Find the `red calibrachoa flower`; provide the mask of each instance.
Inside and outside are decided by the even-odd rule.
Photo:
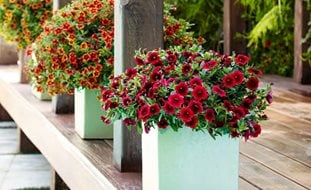
[[[239,54],[235,57],[235,61],[237,64],[243,66],[241,65],[246,65],[248,63],[249,59],[246,55],[240,54]]]
[[[77,0],[67,6],[56,12],[51,21],[47,22],[44,27],[44,30],[36,41],[36,46],[33,48],[36,58],[28,65],[27,70],[34,86],[39,89],[53,95],[63,93],[73,93],[75,88],[86,89],[100,89],[102,85],[108,86],[109,80],[113,75],[114,55],[113,56],[114,32],[113,12],[114,6],[114,0]],[[169,47],[177,43],[182,46],[186,46],[190,44],[199,44],[198,40],[193,37],[193,33],[188,31],[191,24],[181,19],[176,19],[172,16],[170,11],[174,9],[172,5],[164,4],[164,23],[163,30],[172,32],[168,36],[164,34],[164,43],[165,47]],[[147,59],[138,57],[135,58],[136,64],[141,66],[150,64],[156,67],[163,67],[164,63],[170,63],[170,65],[166,65],[167,70],[159,72],[155,71],[151,74],[151,82],[155,83],[161,80],[163,73],[173,71],[177,58],[176,53],[168,53],[165,60],[160,58],[159,52],[155,51],[148,52]],[[135,70],[129,70],[127,73],[130,78],[136,75]],[[59,58],[61,61],[52,61],[53,57]],[[52,73],[55,77],[52,79],[47,78]],[[153,98],[153,92],[148,92],[149,96]],[[32,2],[37,2],[37,0],[32,0]]]
[[[108,108],[104,113],[104,117],[112,120],[129,118],[136,122],[133,126],[149,131],[156,124],[162,131],[172,127],[177,132],[179,128],[186,127],[192,128],[195,131],[206,131],[213,137],[226,134],[233,138],[244,137],[246,140],[251,137],[257,137],[260,133],[261,128],[258,122],[264,119],[264,110],[271,100],[271,90],[269,86],[263,89],[258,89],[256,75],[247,71],[253,65],[242,64],[242,58],[239,58],[239,63],[233,61],[237,57],[231,56],[225,56],[218,53],[214,52],[206,52],[201,47],[195,46],[180,48],[182,47],[178,47],[167,50],[157,49],[149,52],[139,51],[136,55],[136,61],[137,65],[134,69],[138,72],[130,77],[125,72],[111,80],[111,84],[109,88],[103,88],[103,95],[102,102],[104,107],[112,102],[118,102],[119,106],[115,108]],[[126,109],[123,104],[124,95],[132,100]],[[154,60],[163,63],[162,68],[149,62]],[[191,68],[191,74],[184,74],[189,72],[185,67]],[[243,56],[244,61],[249,59]],[[176,57],[169,58],[172,54]],[[222,61],[226,57],[227,62]],[[209,64],[206,63],[207,56]],[[172,67],[175,69],[167,69]]]

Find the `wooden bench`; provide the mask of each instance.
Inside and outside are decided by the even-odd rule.
[[[59,175],[71,189],[82,189],[80,190],[90,189],[94,190],[99,189],[141,189],[141,173],[120,173],[114,166],[112,160],[112,141],[102,141],[98,140],[86,141],[81,139],[74,130],[74,118],[72,114],[62,115],[56,115],[52,110],[51,103],[38,100],[31,93],[30,85],[15,83],[17,80],[17,67],[9,66],[0,66],[0,103],[11,116],[17,124],[28,137],[36,146],[46,158]]]

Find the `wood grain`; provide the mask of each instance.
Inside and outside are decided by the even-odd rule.
[[[294,46],[294,78],[296,82],[304,84],[311,84],[311,67],[307,62],[302,60],[302,53],[307,51],[308,47],[309,47],[311,43],[310,39],[307,43],[301,44],[302,40],[306,34],[308,30],[309,13],[307,9],[307,1],[301,0],[295,0],[295,13]]]
[[[152,50],[153,49],[163,47],[163,0],[117,0],[115,3],[115,10],[114,14],[115,20],[115,56],[114,67],[115,75],[119,74],[128,68],[135,65],[134,58],[135,50],[142,49]],[[114,163],[119,170],[123,172],[141,172],[142,168],[141,147],[141,136],[134,130],[129,131],[127,128],[122,125],[122,122],[117,122],[114,127]]]

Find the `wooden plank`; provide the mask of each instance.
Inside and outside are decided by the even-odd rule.
[[[307,41],[309,42],[303,44],[301,43],[308,30],[309,13],[307,9],[307,1],[303,0],[295,0],[295,13],[294,46],[294,79],[297,83],[306,84],[311,84],[311,67],[307,61],[303,61],[302,58],[302,53],[307,51],[307,49],[311,44],[311,40]]]
[[[241,154],[259,163],[292,181],[307,189],[311,189],[311,168],[304,165],[291,159],[283,155],[277,153],[258,144],[250,142],[241,144],[240,149]]]
[[[34,153],[40,153],[40,152],[37,148],[32,142],[21,129],[21,128],[18,127],[17,129],[18,143],[17,142],[18,147],[16,148],[18,148],[18,152],[25,154]]]
[[[103,141],[84,141],[74,132],[74,126],[73,115],[57,115],[50,111],[50,102],[41,102],[31,95],[30,86],[21,84],[10,85],[0,79],[0,101],[12,116],[18,125],[22,128],[25,133],[39,149],[70,188],[79,190],[90,189],[130,189],[137,190],[141,189],[141,174],[137,173],[120,173],[114,168],[112,160],[112,148]]]
[[[240,155],[240,176],[244,179],[251,182],[253,184],[258,187],[261,187],[258,189],[269,190],[305,190],[307,189],[290,180],[282,176],[268,168],[259,163],[255,161],[250,159],[243,155]]]
[[[239,33],[244,33],[245,31],[246,26],[245,21],[241,17],[243,11],[243,7],[235,0],[224,0],[224,13],[223,17],[224,27],[224,53],[230,55],[231,55],[233,51],[237,52],[238,53],[246,53],[246,49],[247,45],[245,40],[239,39],[236,38],[236,34]]]
[[[256,187],[248,182],[244,179],[240,177],[239,180],[239,190],[260,190],[258,189],[260,188]]]
[[[134,52],[140,48],[146,48],[150,50],[156,48],[163,47],[163,36],[162,32],[163,22],[163,0],[151,0],[147,1],[143,0],[117,0],[115,3],[114,17],[115,29],[115,45],[114,49],[115,53],[114,70],[116,76],[128,68],[134,65]],[[129,131],[122,125],[122,122],[116,122],[114,128],[114,162],[117,168],[122,171],[140,172],[142,168],[141,161],[141,137],[135,130]]]

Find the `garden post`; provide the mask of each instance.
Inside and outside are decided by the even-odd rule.
[[[302,57],[303,52],[307,51],[307,47],[311,45],[310,39],[307,43],[302,43],[302,40],[306,34],[308,30],[308,24],[309,16],[310,16],[307,10],[307,1],[305,0],[295,0],[295,19],[294,40],[294,79],[297,83],[306,84],[311,84],[311,67],[308,62],[303,60]]]
[[[6,43],[3,38],[4,37],[0,37],[0,65],[12,65],[17,63],[17,59],[18,59],[16,50],[16,46],[11,44]]]
[[[57,114],[63,114],[70,113],[74,113],[74,96],[72,95],[65,94],[62,94],[52,97],[52,110]],[[53,11],[60,9],[72,1],[70,0],[53,0]]]
[[[246,41],[242,39],[237,39],[236,36],[237,33],[244,33],[246,26],[245,20],[241,17],[243,9],[243,7],[235,0],[224,0],[224,13],[223,17],[224,24],[223,22],[224,36],[224,53],[230,55],[231,55],[233,51],[237,53],[246,53]]]
[[[115,27],[115,42],[114,49],[115,47],[114,74],[116,75],[120,74],[128,68],[134,65],[134,55],[135,51],[141,48],[151,50],[155,48],[163,47],[163,0],[117,0],[115,3],[114,19]],[[136,130],[134,126],[130,132],[126,127],[123,126],[121,121],[119,121],[114,123],[114,144],[113,153],[115,166],[122,172],[140,172],[142,168],[141,137]]]

